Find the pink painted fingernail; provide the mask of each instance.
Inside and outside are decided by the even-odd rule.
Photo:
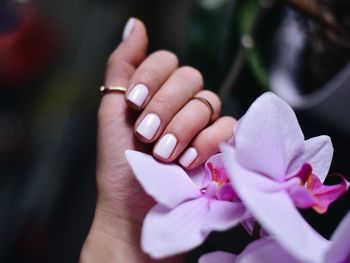
[[[149,93],[149,91],[146,85],[142,84],[137,84],[137,85],[133,87],[130,93],[128,94],[127,99],[131,102],[139,107],[141,107],[145,101]]]
[[[154,152],[157,155],[163,158],[164,159],[168,159],[171,155],[176,147],[177,141],[176,137],[172,134],[168,133],[169,134],[164,135],[155,147]]]
[[[147,115],[146,115],[139,125],[138,126],[136,130],[136,132],[145,138],[149,140],[151,140],[156,133],[158,129],[160,126],[161,121],[157,114],[151,113]]]
[[[191,164],[192,164],[194,160],[198,157],[198,153],[196,149],[193,147],[189,147],[191,148],[187,149],[185,153],[180,157],[179,162],[183,167],[187,167]]]
[[[123,31],[122,40],[125,41],[129,36],[132,30],[135,23],[135,19],[133,18],[129,18],[129,19],[126,24]]]

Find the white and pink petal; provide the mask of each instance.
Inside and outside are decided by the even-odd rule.
[[[288,104],[277,96],[270,92],[268,92],[259,97],[251,106],[246,113],[240,120],[237,127],[235,135],[235,148],[237,151],[237,160],[240,165],[248,169],[282,182],[285,178],[285,173],[292,160],[303,153],[304,145],[304,137],[294,112]]]
[[[132,170],[134,175],[143,188],[146,193],[152,197],[159,203],[169,208],[175,207],[179,204],[187,200],[193,199],[201,196],[200,189],[196,186],[188,175],[181,167],[174,164],[166,164],[156,161],[152,156],[136,151],[128,150],[125,152],[126,158]]]
[[[231,202],[213,199],[209,201],[209,207],[208,212],[204,221],[203,222],[202,231],[205,233],[209,233],[213,231],[224,231],[235,226],[239,224],[242,219],[243,221],[246,217],[246,210],[242,203],[238,202]]]
[[[320,180],[323,183],[328,174],[332,159],[334,149],[330,137],[325,135],[314,137],[309,139],[305,141],[303,153],[292,161],[289,166],[286,172],[286,177],[289,178],[293,176],[300,168],[300,167],[306,163],[310,164],[312,168],[313,172]]]
[[[159,259],[182,253],[190,250],[198,246],[204,241],[208,234],[208,232],[202,231],[202,226],[208,212],[208,204],[209,200],[206,198],[198,198],[184,203],[171,210],[161,205],[157,205],[150,210],[146,216],[143,225],[141,237],[141,246],[144,252],[148,254],[155,259]]]
[[[244,168],[239,165],[236,161],[235,152],[233,148],[228,146],[223,146],[222,150],[224,154],[225,161],[225,165],[230,175],[231,182],[240,198],[245,205],[247,209],[266,231],[270,233],[281,245],[285,249],[295,257],[303,261],[321,261],[322,257],[329,246],[329,242],[317,233],[303,218],[295,207],[287,191],[281,191],[276,188],[276,182],[262,175]]]

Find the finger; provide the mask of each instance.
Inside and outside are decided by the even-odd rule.
[[[195,95],[195,97],[203,98],[210,103],[210,106],[203,102],[195,99],[190,100],[174,117],[167,126],[161,137],[155,146],[153,152],[154,156],[160,160],[168,162],[172,161],[179,156],[179,155],[196,135],[204,128],[205,128],[212,119],[216,120],[220,113],[221,104],[220,100],[216,94],[207,90],[202,90]],[[213,109],[213,115],[211,109]]]
[[[140,109],[145,107],[150,99],[164,83],[178,66],[178,59],[176,55],[168,51],[162,50],[154,53],[147,57],[136,70],[132,77],[130,81],[128,90],[126,96],[128,103],[132,108],[136,109]]]
[[[131,18],[126,24],[123,35],[123,40],[112,54],[110,55],[107,66],[105,80],[105,84],[109,86],[120,86],[127,87],[131,77],[135,70],[145,57],[148,44],[147,32],[144,25],[139,19]],[[110,121],[126,111],[127,107],[125,103],[124,95],[120,93],[113,93],[111,92],[103,95],[99,111],[99,119],[102,120]]]
[[[98,112],[98,158],[97,162],[99,173],[106,175],[115,170],[115,163],[110,161],[113,157],[124,163],[125,160],[115,156],[121,156],[123,149],[116,147],[110,147],[122,137],[124,141],[126,140],[125,144],[132,143],[131,138],[128,142],[129,135],[132,130],[132,124],[130,130],[118,128],[125,127],[125,121],[129,119],[127,115],[127,106],[124,94],[118,93],[107,93],[103,95]],[[107,65],[105,83],[107,85],[127,87],[130,79],[136,68],[141,62],[144,59],[148,43],[147,35],[145,27],[141,21],[134,18],[128,21],[125,27],[123,40],[111,55]]]
[[[158,139],[169,122],[174,116],[202,87],[203,83],[203,79],[198,70],[190,67],[181,67],[176,70],[152,98],[138,119],[135,124],[136,135],[141,141],[150,143]]]
[[[220,118],[210,126],[200,132],[193,141],[190,147],[183,153],[179,159],[179,163],[184,167],[188,169],[192,169],[197,167],[206,161],[210,157],[219,151],[220,143],[227,142],[232,138],[234,125],[236,124],[236,120],[231,117],[226,116]]]

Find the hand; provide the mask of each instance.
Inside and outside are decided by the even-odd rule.
[[[110,57],[108,64],[105,85],[128,87],[125,96],[121,93],[108,93],[103,96],[98,115],[98,135],[97,180],[98,196],[94,221],[87,239],[82,250],[81,261],[85,262],[152,262],[139,248],[140,231],[143,218],[153,204],[152,200],[147,196],[134,178],[126,161],[124,153],[126,149],[132,149],[152,153],[152,146],[154,157],[164,162],[172,162],[179,159],[181,165],[188,169],[196,168],[217,151],[220,143],[231,138],[235,119],[228,117],[219,118],[221,104],[219,99],[213,92],[202,90],[203,80],[201,75],[196,69],[189,67],[178,67],[178,59],[173,53],[166,51],[158,51],[146,57],[148,41],[146,31],[142,22],[136,19],[130,19],[124,31],[123,40]],[[213,108],[213,115],[209,110],[208,106],[193,97],[201,97],[209,101]],[[176,257],[168,261],[180,261],[182,257]]]

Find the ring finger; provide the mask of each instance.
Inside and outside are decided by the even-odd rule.
[[[156,141],[170,121],[183,106],[202,88],[203,82],[202,76],[196,69],[189,67],[181,67],[176,70],[156,93],[152,98],[138,119],[135,124],[136,136],[142,141],[148,143]]]
[[[161,137],[154,147],[153,153],[155,157],[163,161],[169,162],[174,160],[182,152],[195,136],[211,122],[216,120],[220,114],[221,102],[216,94],[208,90],[204,90],[199,92],[175,115],[166,128]]]

